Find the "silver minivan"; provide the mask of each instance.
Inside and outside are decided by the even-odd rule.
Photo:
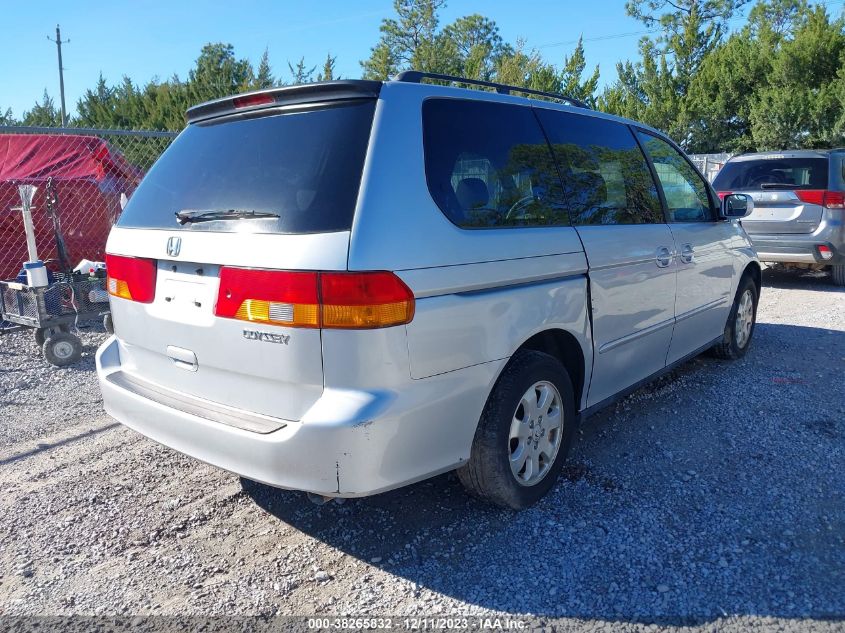
[[[456,78],[407,71],[389,82],[342,81],[278,88],[209,102],[189,109],[187,127],[154,165],[126,207],[108,240],[107,272],[115,334],[97,352],[97,370],[108,414],[160,443],[251,480],[326,497],[368,496],[455,469],[468,490],[502,506],[523,509],[553,487],[582,418],[705,349],[733,359],[747,352],[754,328],[761,273],[752,244],[737,220],[753,209],[748,196],[732,195],[721,200],[676,145],[655,129],[588,109],[570,98]],[[493,88],[472,91],[448,83]]]

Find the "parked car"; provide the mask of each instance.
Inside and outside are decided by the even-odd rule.
[[[429,76],[410,71],[389,82],[345,81],[286,87],[213,101],[188,110],[189,124],[152,168],[123,212],[107,243],[107,264],[115,334],[97,352],[97,367],[106,409],[115,419],[165,445],[255,481],[329,497],[367,496],[455,469],[469,490],[499,505],[521,509],[537,501],[555,484],[581,418],[706,349],[731,360],[745,354],[753,335],[761,272],[751,243],[737,221],[753,207],[743,194],[720,199],[676,145],[657,130],[582,107],[516,96],[508,86],[495,85],[496,92],[422,83]]]
[[[829,269],[835,285],[845,286],[845,149],[828,150],[797,150],[743,154],[729,159],[712,183],[720,195],[740,192],[750,195],[754,201],[754,212],[741,222],[751,238],[762,261],[816,269]]]

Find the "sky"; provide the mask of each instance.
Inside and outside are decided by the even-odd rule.
[[[287,61],[294,63],[303,55],[309,66],[321,66],[328,52],[337,57],[336,72],[346,79],[360,77],[360,61],[366,58],[378,38],[381,19],[393,15],[392,0],[242,0],[226,3],[215,0],[145,0],[104,2],[88,0],[42,0],[36,3],[6,1],[2,13],[6,27],[0,46],[0,112],[10,107],[17,117],[39,100],[46,88],[59,106],[59,89],[56,48],[47,38],[55,38],[56,23],[61,25],[63,44],[66,101],[70,113],[85,90],[94,87],[101,71],[109,84],[118,83],[124,74],[141,86],[152,78],[185,77],[206,42],[232,43],[237,57],[247,57],[256,67],[263,50],[268,49],[274,73],[289,79]],[[601,67],[601,85],[614,81],[617,60],[637,57],[637,43],[646,27],[624,14],[624,0],[521,0],[450,0],[440,16],[443,25],[463,15],[478,13],[495,20],[505,41],[512,43],[522,37],[528,48],[536,48],[546,60],[560,64],[580,36],[584,35],[588,68]]]

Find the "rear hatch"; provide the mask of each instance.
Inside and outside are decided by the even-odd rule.
[[[194,119],[155,164],[128,203],[108,241],[108,271],[115,333],[119,341],[122,370],[130,376],[187,396],[286,420],[298,420],[321,395],[323,387],[321,332],[309,304],[315,303],[318,274],[305,271],[343,271],[346,267],[349,237],[378,94],[372,82],[359,82],[364,88],[328,95],[288,91],[212,103],[194,110]],[[267,270],[291,272],[265,274]]]
[[[750,195],[754,202],[754,211],[741,222],[748,234],[812,234],[822,221],[824,211],[817,193],[827,189],[829,176],[829,158],[820,154],[811,156],[803,155],[772,154],[756,157],[740,158],[729,161],[719,173],[714,181],[713,185],[719,193],[744,193]]]

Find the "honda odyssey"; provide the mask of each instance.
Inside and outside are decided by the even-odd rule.
[[[133,195],[108,239],[107,273],[115,334],[96,353],[106,412],[124,424],[167,446],[254,481],[332,498],[371,495],[455,469],[468,490],[504,507],[523,508],[537,501],[556,483],[580,419],[706,349],[731,360],[745,355],[753,336],[761,272],[752,244],[737,220],[753,210],[746,195],[728,195],[722,201],[671,139],[645,125],[590,110],[574,99],[495,84],[410,71],[391,81],[339,81],[277,88],[213,101],[189,109],[187,127],[162,155]]]

